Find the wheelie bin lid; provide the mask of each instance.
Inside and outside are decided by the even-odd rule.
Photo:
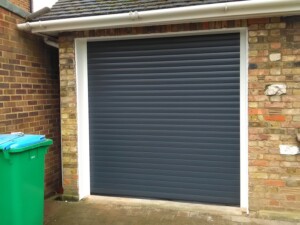
[[[48,139],[45,138],[45,135],[37,135],[18,133],[14,133],[10,134],[0,134],[0,151],[8,151],[13,153],[14,152],[20,152],[25,151],[32,148],[41,146],[50,145],[52,144],[52,140]]]

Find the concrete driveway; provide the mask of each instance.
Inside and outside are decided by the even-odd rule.
[[[135,199],[124,198],[102,197],[92,196],[80,202],[57,201],[50,199],[45,201],[45,225],[300,225],[298,222],[289,222],[249,218],[248,216],[241,212],[240,208],[218,206],[214,206],[186,203],[181,203],[166,201],[159,201]]]

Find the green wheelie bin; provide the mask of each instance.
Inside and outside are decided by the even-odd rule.
[[[44,209],[44,182],[45,154],[47,153],[49,146],[53,144],[52,139],[47,139],[42,135],[25,135],[21,133],[14,134],[9,134],[0,135],[0,225],[43,225]]]

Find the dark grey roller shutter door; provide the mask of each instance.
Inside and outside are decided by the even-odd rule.
[[[137,40],[95,42],[88,43],[89,102],[91,177],[91,190],[92,194],[142,197],[144,198],[169,199],[229,205],[239,205],[240,199],[240,99],[239,95],[240,83],[240,34],[212,35]]]

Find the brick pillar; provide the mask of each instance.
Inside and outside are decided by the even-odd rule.
[[[299,18],[292,17],[287,19],[277,18],[270,18],[249,20],[249,129],[249,178],[250,182],[249,189],[250,211],[269,210],[300,210],[300,190],[299,173],[300,157],[280,155],[279,150],[279,145],[299,145],[296,140],[296,134],[300,127],[299,119],[300,107],[299,77],[300,72],[298,62],[300,61],[299,50],[300,45],[299,32],[299,22]],[[273,84],[283,84],[287,86],[287,93],[283,95],[266,96],[264,92],[267,86]]]
[[[60,48],[59,52],[60,64],[60,81],[61,103],[61,122],[62,144],[62,151],[63,157],[62,161],[63,167],[63,181],[64,195],[67,196],[78,197],[78,168],[77,133],[77,113],[76,90],[76,82],[75,59],[75,49],[74,38],[70,37],[61,37],[59,40],[59,44]]]

